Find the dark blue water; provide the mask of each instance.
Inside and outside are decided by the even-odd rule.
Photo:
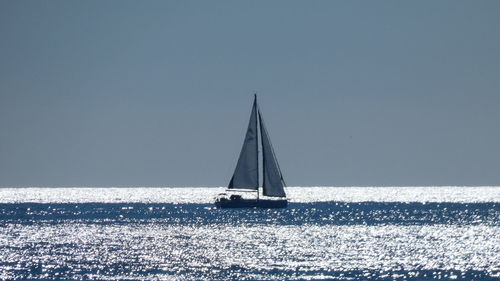
[[[31,224],[46,223],[53,224],[79,222],[95,224],[152,223],[183,225],[210,225],[214,224],[237,225],[243,224],[294,225],[312,224],[317,225],[375,225],[379,224],[412,225],[454,224],[461,225],[485,225],[500,226],[500,203],[425,203],[373,202],[316,202],[314,203],[290,203],[287,209],[215,209],[213,204],[133,203],[32,203],[0,204],[0,223]]]

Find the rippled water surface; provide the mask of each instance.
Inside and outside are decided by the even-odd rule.
[[[217,209],[210,203],[221,188],[0,188],[0,280],[25,279],[174,280],[314,280],[321,279],[352,280],[498,280],[500,276],[500,187],[294,187],[288,189],[291,201],[287,209]]]

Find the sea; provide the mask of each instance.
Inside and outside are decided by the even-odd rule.
[[[0,280],[500,280],[500,187],[441,187],[287,187],[290,203],[286,209],[217,209],[213,204],[214,196],[224,191],[224,187],[126,187],[112,188],[78,187],[52,188],[48,187],[0,188]]]

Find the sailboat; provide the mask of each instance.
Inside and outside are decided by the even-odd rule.
[[[288,204],[285,191],[285,183],[267,131],[257,101],[257,95],[255,94],[248,127],[244,141],[235,170],[226,190],[227,193],[222,193],[217,196],[215,201],[215,205],[220,208],[243,208],[250,207],[273,208],[285,208]],[[260,196],[259,179],[259,130],[260,132],[260,140],[262,151],[262,177],[263,181],[262,186],[262,196]],[[239,193],[248,192],[256,194],[254,198],[245,198]]]

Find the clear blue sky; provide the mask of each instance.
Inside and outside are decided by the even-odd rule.
[[[249,116],[253,91],[258,90],[262,110],[286,181],[291,185],[500,185],[500,1],[8,1],[2,0],[0,7],[0,186],[221,186],[227,184],[235,166]]]

